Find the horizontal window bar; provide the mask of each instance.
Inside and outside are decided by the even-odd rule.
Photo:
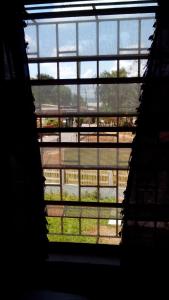
[[[46,62],[44,63],[51,62],[60,62],[85,61],[97,61],[108,60],[106,61],[113,60],[118,60],[137,59],[146,59],[150,56],[147,54],[123,54],[119,55],[100,55],[86,56],[82,56],[56,57],[45,57],[29,58],[28,61],[30,63],[37,63]],[[129,50],[128,47],[127,50]],[[125,50],[124,48],[123,50]],[[145,50],[147,50],[146,48]],[[70,54],[70,51],[69,52]]]
[[[79,84],[83,85],[84,84],[109,84],[114,83],[118,84],[125,83],[123,84],[132,83],[142,83],[144,82],[144,78],[140,77],[123,77],[115,78],[111,77],[113,78],[94,78],[76,79],[58,79],[44,80],[46,79],[40,80],[39,80],[32,79],[31,82],[32,87],[34,84],[35,86],[40,85],[68,85]]]
[[[49,169],[47,170],[54,169],[65,169],[82,170],[113,170],[128,171],[129,167],[127,166],[111,166],[113,165],[106,166],[100,165],[102,166],[96,166],[98,165],[93,166],[85,164],[78,165],[74,165],[56,164],[51,164],[49,165],[45,163],[43,165],[43,169]]]
[[[154,6],[144,6],[142,7],[126,7],[118,8],[100,9],[82,10],[70,11],[64,12],[66,11],[54,12],[45,12],[33,13],[29,13],[26,15],[25,16],[25,20],[36,19],[45,19],[52,18],[71,17],[89,16],[108,15],[124,14],[149,13],[155,13],[157,10],[158,9]]]
[[[93,142],[89,143],[82,142],[84,143],[74,142],[39,142],[39,146],[44,148],[44,147],[48,148],[59,147],[65,148],[69,147],[74,148],[109,148],[130,148],[132,143],[102,143],[98,142],[92,143]]]
[[[62,201],[50,200],[46,200],[45,203],[46,205],[51,206],[64,206],[62,205],[71,206],[78,206],[83,207],[81,206],[94,207],[103,207],[122,208],[122,203],[112,203],[108,202],[110,203],[102,202],[95,202],[79,201]]]
[[[90,3],[84,3],[80,4],[78,1],[78,4],[74,3],[72,5],[71,1],[66,1],[58,2],[57,6],[54,0],[55,5],[48,5],[42,6],[38,5],[38,8],[35,4],[35,6],[29,6],[29,4],[28,3],[26,9],[30,10],[28,11],[34,10],[38,10],[36,9],[43,10],[54,9],[54,8],[58,9],[63,8],[72,8],[73,11],[73,8],[93,6],[110,6],[110,5],[114,6],[118,6],[133,5],[156,4],[153,0],[151,1],[127,1],[125,2],[123,1],[119,3],[120,2],[111,2],[107,1],[101,2],[103,1],[98,2],[94,1],[90,1]],[[50,2],[51,3],[53,2],[51,1],[45,1],[45,4]],[[34,4],[38,1],[33,1],[33,5]],[[41,5],[43,1],[39,1],[39,2]],[[32,1],[25,1],[26,3]],[[72,2],[77,2],[75,1],[74,1]]]
[[[104,127],[101,126],[97,127],[67,127],[65,128],[61,127],[43,128],[37,128],[38,133],[47,133],[64,132],[99,132],[106,132],[104,131],[111,132],[135,132],[136,130],[136,128],[131,126],[132,127],[115,127],[109,126],[111,127]]]
[[[44,117],[42,118],[49,117],[70,117],[68,116],[73,117],[73,116],[76,117],[133,117],[137,116],[137,113],[118,113],[100,112],[89,112],[91,111],[83,112],[59,112],[57,111],[55,112],[47,110],[39,110],[37,109],[36,113],[37,117]]]

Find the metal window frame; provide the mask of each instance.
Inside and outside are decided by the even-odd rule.
[[[123,171],[128,172],[128,166],[118,165],[119,158],[117,154],[117,166],[105,166],[99,165],[99,149],[97,151],[97,165],[84,165],[80,163],[80,148],[99,148],[130,149],[131,147],[131,143],[119,143],[119,132],[135,132],[135,127],[116,126],[112,128],[104,126],[99,128],[99,118],[102,117],[118,117],[116,118],[131,116],[136,116],[136,114],[125,114],[94,112],[79,112],[79,103],[77,112],[63,112],[61,111],[48,113],[44,111],[37,112],[37,116],[40,117],[42,127],[42,118],[49,117],[57,117],[59,120],[60,128],[38,128],[37,132],[42,134],[51,133],[57,133],[59,137],[59,142],[43,142],[41,137],[39,144],[42,148],[52,148],[57,147],[59,152],[60,160],[61,162],[61,147],[66,148],[78,148],[78,165],[64,164],[51,164],[43,165],[43,169],[57,169],[60,173],[60,184],[54,184],[55,187],[59,187],[61,199],[60,201],[52,201],[48,200],[46,203],[47,206],[51,206],[55,204],[59,206],[65,205],[70,206],[100,207],[115,208],[116,209],[116,232],[115,237],[118,237],[119,232],[118,213],[118,209],[121,208],[121,204],[118,199],[119,187],[119,172]],[[39,38],[39,26],[41,25],[56,24],[56,43],[57,55],[59,55],[59,51],[58,24],[64,24],[64,21],[51,23],[35,22],[32,26],[36,26],[37,48],[37,58],[29,58],[29,63],[37,63],[38,67],[38,73],[40,76],[40,63],[48,63],[57,62],[57,79],[49,80],[32,80],[31,82],[32,86],[57,85],[77,85],[77,95],[79,100],[80,90],[79,86],[82,84],[119,84],[142,83],[144,79],[140,76],[140,68],[138,68],[138,76],[129,78],[119,78],[119,64],[120,60],[138,59],[138,67],[141,59],[145,59],[149,56],[146,54],[141,54],[140,46],[141,46],[141,18],[129,18],[126,20],[138,20],[139,27],[138,34],[138,54],[130,54],[126,55],[120,53],[120,21],[125,19],[124,18],[112,20],[117,22],[117,55],[99,55],[99,33],[98,26],[99,22],[108,21],[97,19],[97,14],[94,10],[91,14],[96,16],[96,20],[84,22],[96,22],[96,55],[88,56],[79,56],[79,27],[80,21],[68,22],[75,24],[76,32],[76,56],[62,57],[40,57]],[[99,176],[100,170],[110,170],[116,172],[116,185],[108,186],[110,188],[116,189],[116,203],[104,203],[100,201],[100,189],[108,187],[100,185]],[[63,201],[63,181],[62,174],[64,170],[71,170],[77,170],[78,176],[78,193],[79,201]],[[95,202],[82,201],[81,189],[87,186],[80,183],[81,177],[81,170],[95,170],[97,173],[97,186],[88,186],[97,189],[97,201]],[[97,127],[84,128],[76,127],[65,128],[61,127],[61,118],[67,117],[70,117],[74,116],[78,118],[78,126],[80,117],[97,117]],[[113,60],[117,61],[117,78],[99,78],[99,62],[104,60]],[[60,79],[59,66],[60,62],[77,62],[77,79]],[[99,15],[110,15],[118,13],[125,14],[129,12],[130,14],[140,12],[148,13],[153,11],[155,11],[154,5],[153,7],[131,8],[119,8],[107,10],[99,10]],[[96,78],[80,78],[80,62],[85,61],[94,61],[97,63],[97,74]],[[28,14],[27,19],[34,17],[41,19],[48,17],[55,17],[84,16],[84,13],[75,12],[54,14],[49,13]],[[99,138],[99,133],[105,131],[111,132],[115,131],[117,136],[117,143],[100,143]],[[78,143],[65,142],[61,142],[61,132],[78,132]],[[95,133],[97,138],[97,142],[87,143],[80,143],[80,132]],[[61,217],[61,235],[64,234],[64,214]],[[97,217],[97,226],[98,240],[100,233],[100,221]],[[81,216],[79,218],[79,236],[82,231]],[[97,96],[97,109],[99,104]],[[89,16],[89,11],[88,10],[86,15]],[[148,17],[144,17],[144,19],[151,19]]]

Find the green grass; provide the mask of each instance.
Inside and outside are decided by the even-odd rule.
[[[92,192],[86,191],[81,193],[81,200],[87,202],[97,202],[97,192],[96,190]],[[79,197],[77,195],[68,193],[69,192],[64,192],[62,196],[63,200],[66,201],[79,201]],[[45,200],[52,200],[59,201],[61,200],[60,193],[55,193],[49,192],[51,193],[45,193]],[[116,200],[115,197],[107,197],[107,196],[103,198],[103,197],[100,198],[100,202],[115,203]]]
[[[47,217],[48,227],[49,233],[48,235],[49,241],[67,242],[88,243],[97,243],[98,237],[98,225],[101,226],[107,226],[110,230],[115,228],[115,226],[114,225],[110,225],[108,221],[109,221],[110,218],[104,219],[98,220],[100,219],[84,218],[80,218],[82,219],[77,218],[65,217]]]

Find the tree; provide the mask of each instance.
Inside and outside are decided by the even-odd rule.
[[[101,106],[101,110],[105,112],[122,113],[126,113],[135,112],[138,101],[139,85],[134,83],[135,84],[101,84],[99,87],[99,99]],[[113,78],[117,77],[116,72],[117,71],[112,71],[110,72],[104,71],[101,75],[102,78]],[[123,67],[119,72],[119,77],[127,77],[127,72]]]
[[[49,104],[56,105],[62,107],[70,107],[74,106],[76,107],[78,102],[78,98],[77,94],[72,91],[70,87],[63,85],[39,85],[41,86],[36,85],[38,86],[33,86],[33,93],[35,98],[36,106],[41,107],[42,104]],[[39,77],[40,80],[51,80],[55,79],[51,76],[46,74],[41,73]],[[79,101],[81,105],[85,102],[84,101],[83,97],[79,96]]]

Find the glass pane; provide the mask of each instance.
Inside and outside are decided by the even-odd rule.
[[[147,60],[141,60],[140,65],[140,76],[143,76],[146,69],[147,64]]]
[[[42,163],[44,167],[49,167],[56,168],[60,165],[69,166],[76,166],[95,167],[102,166],[111,168],[114,167],[128,167],[128,163],[130,155],[131,149],[121,148],[79,148],[81,149],[75,148],[41,148]]]
[[[77,78],[77,67],[76,62],[61,62],[63,63],[59,63],[59,69],[60,79],[68,79]]]
[[[102,78],[109,77],[117,77],[117,61],[100,61],[99,64],[99,77],[104,77]]]
[[[40,79],[44,80],[45,79],[57,79],[57,63],[41,63],[40,66]]]
[[[95,78],[97,75],[97,68],[96,61],[85,61],[83,62],[82,62],[78,65],[80,65],[80,78]]]
[[[149,48],[151,45],[152,41],[148,39],[150,38],[149,37],[153,34],[154,30],[153,26],[154,22],[154,19],[147,19],[146,21],[146,19],[141,21],[141,48]]]
[[[43,172],[43,174],[46,180],[45,179],[45,183],[46,185],[53,184],[60,184],[60,170],[56,169],[44,169]]]
[[[55,201],[53,200],[60,201],[61,199],[60,188],[61,187],[52,185],[48,185],[46,186],[45,187],[45,200],[50,200]],[[50,181],[48,180],[50,179],[46,180],[46,182]]]
[[[56,52],[56,26],[53,24],[47,25],[49,24],[44,24],[46,25],[39,25],[39,55],[42,57],[56,57],[57,53]]]
[[[99,110],[103,112],[124,113],[136,113],[137,108],[139,104],[139,94],[140,88],[139,84],[101,84],[99,87]]]
[[[80,85],[80,100],[81,104],[80,107],[80,111],[97,111],[97,85]]]
[[[120,23],[120,48],[138,48],[138,21],[136,20],[121,20]]]
[[[113,21],[104,21],[99,23],[99,54],[103,55],[107,54],[108,55],[117,53],[117,22]]]
[[[138,61],[136,60],[121,60],[119,63],[119,77],[137,77],[138,75]]]
[[[115,185],[114,178],[114,171],[110,170],[99,170],[99,185],[102,186],[111,186]]]
[[[118,197],[119,195],[118,200],[118,202],[122,202],[124,199],[124,192],[126,188],[127,184],[128,176],[128,171],[118,171]]]
[[[98,172],[95,170],[81,170],[80,175],[80,184],[83,186],[94,186],[98,185]]]
[[[87,143],[97,142],[98,140],[97,133],[91,133],[93,134],[85,133],[80,133],[80,138],[79,142],[84,143],[82,142]]]
[[[34,94],[35,100],[35,106],[37,110],[39,109],[47,111],[53,113],[51,112],[57,113],[61,111],[66,111],[66,112],[74,110],[77,111],[77,103],[78,99],[77,92],[77,86],[75,85],[66,85],[68,86],[60,85],[61,86],[53,85],[44,85],[42,86],[32,86],[33,96]],[[79,99],[82,99],[83,101],[82,97]]]
[[[29,63],[29,67],[30,79],[37,79],[38,77],[38,65],[35,63]]]
[[[51,111],[58,110],[58,87],[53,85],[47,85],[49,86],[44,85],[42,86],[32,86],[32,90],[35,100],[35,106],[37,110],[47,110]]]
[[[37,46],[36,31],[36,26],[32,25],[30,25],[26,27],[25,30],[25,39],[28,44],[27,49],[28,54],[37,52]]]
[[[79,45],[78,52],[79,50],[79,55],[96,55],[96,23],[94,22],[89,22],[83,23],[84,22],[80,23],[78,28],[79,30],[79,35],[78,39],[79,41]]]
[[[99,191],[99,201],[102,202],[111,203],[115,203],[116,201],[116,196],[117,198],[116,192],[116,188],[100,188]]]
[[[133,141],[134,135],[132,132],[119,132],[119,142],[121,143],[125,142],[123,143],[131,143]]]
[[[73,23],[67,23],[65,24],[60,24],[58,25],[59,39],[59,52],[67,52],[68,56],[70,51],[76,51],[76,25]],[[65,53],[64,53],[65,55],[67,54]]]
[[[51,167],[51,165],[54,169],[55,167],[55,166],[60,164],[61,160],[63,159],[62,154],[58,148],[41,148],[41,155],[42,163],[43,167]]]
[[[86,187],[82,188],[81,189],[81,199],[82,201],[93,202],[97,201],[98,197],[97,190],[98,189],[90,187],[84,188]]]

